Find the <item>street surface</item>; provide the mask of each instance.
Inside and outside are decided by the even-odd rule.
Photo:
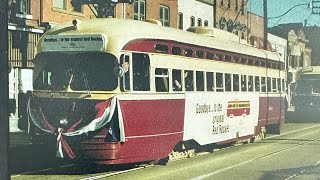
[[[186,179],[194,180],[209,179],[260,179],[264,180],[275,179],[283,179],[287,180],[294,179],[320,179],[320,123],[286,123],[281,135],[269,135],[266,139],[243,145],[241,144],[220,149],[212,153],[203,153],[195,157],[170,162],[165,166],[156,165],[134,166],[91,166],[85,167],[63,162],[59,165],[52,159],[48,159],[46,154],[42,153],[43,149],[38,148],[34,154],[32,149],[19,154],[19,158],[15,158],[13,153],[11,159],[15,161],[11,167],[12,171],[11,179],[15,180],[26,179],[41,180],[46,179],[51,180],[60,179],[69,180],[80,179],[84,180],[105,179]],[[27,157],[23,156],[25,153]]]

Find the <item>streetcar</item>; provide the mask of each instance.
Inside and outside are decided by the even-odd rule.
[[[191,28],[187,32],[147,22],[109,18],[107,19],[75,20],[50,30],[42,36],[38,44],[34,72],[34,89],[29,96],[27,114],[29,122],[29,132],[33,135],[33,139],[46,143],[52,142],[56,144],[57,157],[83,160],[101,164],[122,164],[172,159],[183,156],[190,157],[202,147],[213,147],[221,144],[251,140],[255,137],[265,133],[279,133],[284,123],[285,111],[285,66],[276,53],[255,48],[241,42],[231,34],[221,30],[205,27],[201,29]],[[235,114],[231,117],[230,103],[236,103],[238,108],[243,109],[241,115]]]
[[[250,101],[230,101],[229,103],[228,101],[227,116],[230,117],[239,116],[243,116],[250,115]]]
[[[320,66],[313,66],[309,67],[306,67],[299,70],[295,73],[296,81],[294,84],[294,89],[292,98],[293,100],[293,105],[296,112],[309,112],[309,113],[313,112],[315,113],[320,111],[320,78]]]

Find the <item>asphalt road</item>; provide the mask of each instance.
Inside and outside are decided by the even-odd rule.
[[[62,167],[58,166],[34,166],[37,168],[28,168],[25,170],[17,168],[10,178],[14,180],[25,179],[62,179],[67,180],[80,179],[84,180],[105,179],[175,179],[188,179],[192,180],[211,179],[260,179],[264,180],[275,179],[320,179],[320,123],[287,123],[281,135],[270,136],[264,140],[249,144],[230,147],[218,150],[212,153],[207,153],[191,158],[170,162],[165,166],[148,166],[144,167],[126,166],[94,166],[84,167],[71,164],[62,164]],[[36,158],[35,164],[45,161],[40,161]],[[39,152],[38,156],[47,159]],[[11,168],[15,169],[15,165]]]

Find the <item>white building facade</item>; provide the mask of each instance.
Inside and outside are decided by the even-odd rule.
[[[212,3],[211,3],[207,0],[178,0],[178,11],[179,15],[178,20],[178,28],[184,30],[188,29],[189,27],[196,26],[206,26],[213,27],[214,13],[214,7]]]

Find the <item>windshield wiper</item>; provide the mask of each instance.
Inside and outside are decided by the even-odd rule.
[[[90,98],[91,96],[91,92],[88,80],[87,75],[87,74],[83,72],[83,75],[82,73],[84,80],[83,78],[87,92],[87,94]]]

